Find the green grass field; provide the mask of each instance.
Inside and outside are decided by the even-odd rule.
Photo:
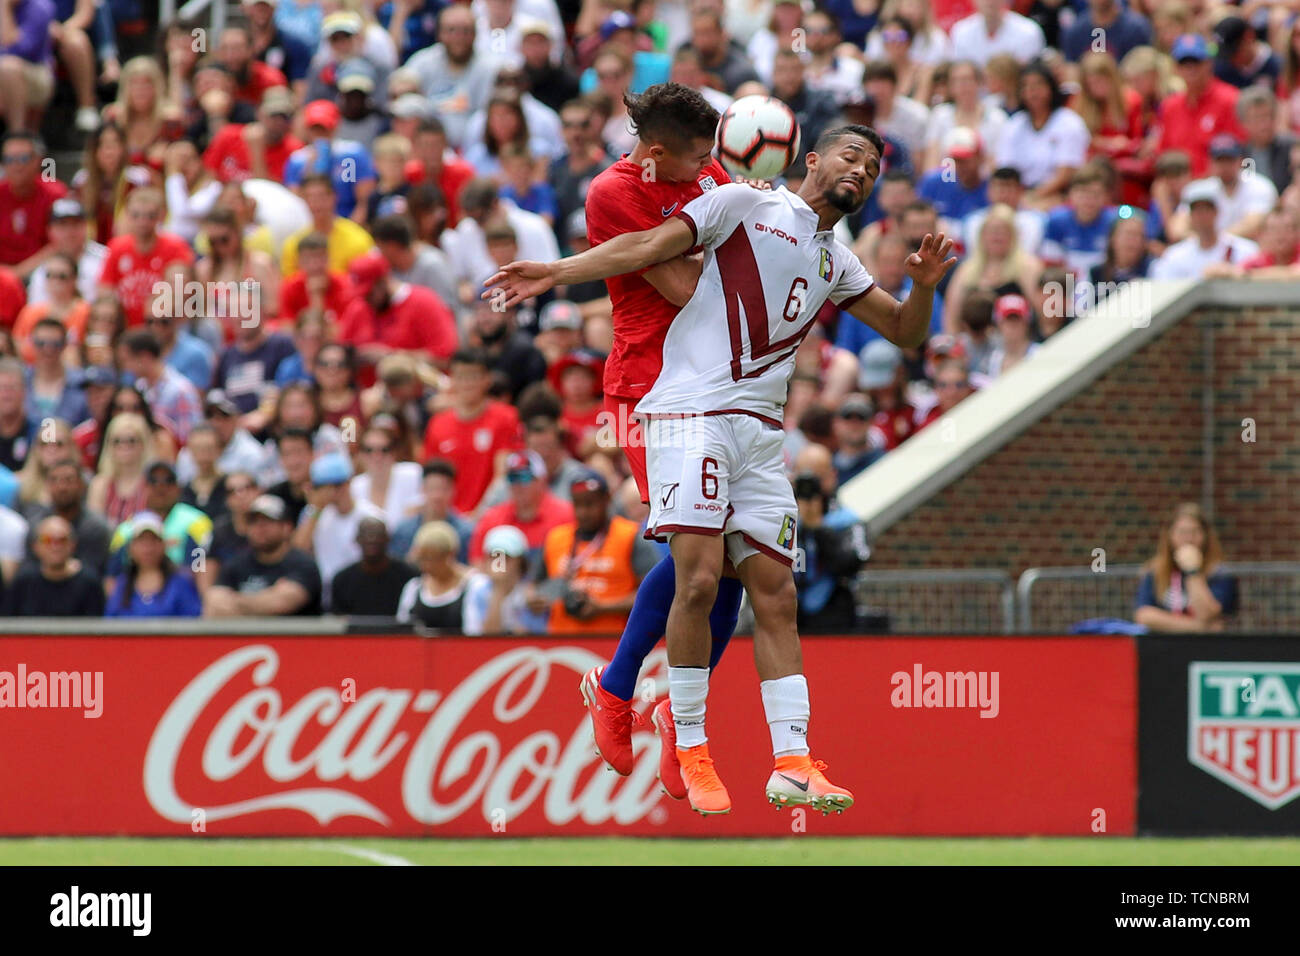
[[[919,865],[1295,865],[1300,863],[1300,839],[1185,839],[1069,838],[988,839],[926,838],[832,838],[804,837],[758,840],[687,840],[622,838],[426,840],[410,839],[230,839],[198,837],[192,839],[64,838],[0,839],[0,865],[190,865],[213,866],[341,865]]]

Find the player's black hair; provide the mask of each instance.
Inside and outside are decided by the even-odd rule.
[[[423,467],[422,473],[424,477],[428,477],[432,475],[440,475],[445,477],[454,482],[457,474],[455,466],[451,461],[439,458],[434,458],[425,463]]]
[[[1039,76],[1047,85],[1050,91],[1049,114],[1065,106],[1068,97],[1061,87],[1048,65],[1040,59],[1036,59],[1022,68],[1019,79],[1021,86],[1028,76],[1033,75]]]
[[[703,139],[712,140],[715,136],[720,115],[698,91],[683,85],[669,82],[652,86],[640,95],[624,93],[624,102],[633,125],[641,140],[648,143],[662,143],[678,146]]]
[[[128,332],[123,336],[122,345],[127,353],[134,355],[146,354],[159,359],[162,353],[161,345],[154,333],[145,328],[137,328]]]
[[[870,127],[857,124],[849,124],[828,129],[820,136],[813,147],[813,151],[821,155],[833,148],[836,143],[847,136],[854,135],[864,138],[876,148],[879,155],[883,157],[885,149],[884,141],[878,133]]]
[[[414,231],[410,220],[406,215],[394,214],[377,219],[372,225],[370,231],[375,242],[390,242],[395,243],[404,248],[409,248],[414,242]]]
[[[1011,181],[1016,182],[1018,185],[1022,180],[1021,174],[1018,168],[1010,166],[1003,166],[995,169],[991,175],[992,179]]]

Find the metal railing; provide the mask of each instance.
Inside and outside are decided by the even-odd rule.
[[[993,569],[867,569],[858,576],[855,588],[856,603],[871,615],[880,613],[888,619],[887,632],[898,634],[931,634],[954,633],[981,634],[1011,634],[1015,627],[1015,599],[1012,581],[1008,573]]]
[[[1021,575],[1016,587],[1020,632],[1066,633],[1081,620],[1106,617],[1132,619],[1142,565],[1110,565],[1104,572],[1094,572],[1088,566],[1029,568]],[[1236,578],[1238,587],[1238,609],[1226,625],[1230,633],[1278,633],[1300,631],[1300,562],[1237,562],[1223,565],[1222,570]]]

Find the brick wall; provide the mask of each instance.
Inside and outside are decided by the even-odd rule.
[[[1176,501],[1193,500],[1210,506],[1229,561],[1300,560],[1300,303],[1290,312],[1282,307],[1210,308],[1195,311],[874,539],[871,568],[976,567],[1004,569],[1014,577],[1029,566],[1089,565],[1094,548],[1105,548],[1107,563],[1139,563],[1152,554],[1160,526]],[[1213,397],[1211,454],[1205,454],[1206,391]],[[1255,419],[1256,442],[1242,442],[1242,419]],[[1205,348],[1214,350],[1207,369]]]

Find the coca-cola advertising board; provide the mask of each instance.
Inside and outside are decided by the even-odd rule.
[[[494,836],[616,834],[672,836],[829,834],[1133,834],[1136,796],[1136,659],[1129,638],[807,638],[803,650],[812,699],[811,746],[833,780],[854,790],[858,803],[844,815],[774,813],[763,794],[773,759],[748,638],[737,638],[713,678],[707,711],[711,751],[733,798],[733,813],[705,819],[661,793],[656,779],[659,745],[648,723],[635,727],[635,771],[626,779],[606,770],[596,754],[577,685],[582,674],[614,653],[614,639],[347,637],[31,637],[0,637],[0,834]],[[643,714],[668,691],[662,647],[646,662],[636,699]]]

